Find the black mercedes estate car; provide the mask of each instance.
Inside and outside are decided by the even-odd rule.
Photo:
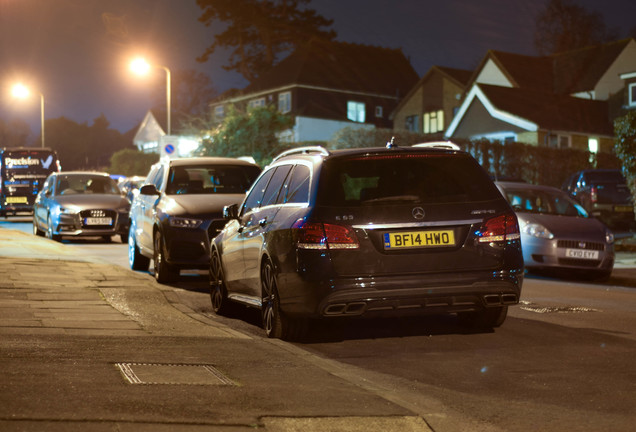
[[[341,317],[441,313],[456,313],[464,323],[489,328],[501,325],[506,317],[508,305],[519,303],[524,271],[518,222],[514,212],[476,160],[451,143],[431,143],[407,147],[394,146],[329,151],[321,147],[296,148],[281,154],[263,171],[241,204],[227,206],[224,211],[228,223],[211,244],[210,275],[212,307],[217,314],[227,313],[237,302],[260,309],[267,337],[294,339],[302,338],[312,319]]]

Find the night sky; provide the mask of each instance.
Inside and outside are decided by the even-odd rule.
[[[35,137],[39,132],[39,91],[45,96],[45,118],[66,117],[78,122],[89,123],[103,113],[115,129],[125,132],[137,126],[155,99],[164,97],[154,95],[158,85],[153,86],[149,78],[134,77],[127,69],[128,62],[135,53],[151,54],[157,63],[172,70],[195,69],[209,75],[216,89],[222,91],[247,84],[241,77],[221,69],[228,53],[218,52],[205,65],[194,61],[211,42],[215,30],[196,21],[201,13],[194,0],[0,0],[0,117],[6,121],[16,117],[29,123]],[[424,0],[313,0],[311,6],[324,16],[333,20],[338,40],[402,49],[421,77],[433,65],[473,69],[489,49],[533,55],[534,17],[543,6],[543,2],[526,0],[447,0],[443,2]],[[589,10],[601,12],[608,26],[617,28],[622,39],[636,24],[636,0],[579,0],[580,4]],[[18,80],[29,84],[37,95],[29,101],[15,101],[10,96],[10,86]],[[165,72],[157,69],[152,77],[165,87]]]

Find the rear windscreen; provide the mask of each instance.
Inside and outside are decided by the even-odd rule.
[[[318,201],[323,205],[334,206],[379,205],[402,202],[427,203],[448,203],[491,200],[502,197],[488,176],[472,157],[467,155],[449,154],[397,154],[395,155],[375,155],[333,159],[325,162],[320,178]]]
[[[589,183],[607,182],[616,183],[626,183],[625,178],[619,170],[613,170],[609,171],[601,171],[591,172],[585,173]]]

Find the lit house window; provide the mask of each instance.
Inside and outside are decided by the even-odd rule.
[[[214,108],[214,115],[216,120],[218,121],[223,120],[224,116],[224,107],[223,105],[219,105]]]
[[[265,105],[265,98],[263,97],[261,98],[259,98],[251,100],[248,102],[248,106],[249,108],[264,107]]]
[[[441,132],[444,130],[444,115],[443,110],[433,111],[434,112],[425,113],[423,116],[423,133],[427,134],[431,134]]]
[[[382,118],[383,116],[383,107],[381,106],[376,106],[375,109],[375,117],[378,118]]]
[[[347,118],[352,121],[356,122],[365,123],[365,104],[359,102],[349,101],[347,104]]]
[[[630,83],[628,89],[629,106],[636,106],[636,83]]]
[[[291,92],[286,92],[282,93],[278,93],[278,111],[282,113],[287,113],[291,111]]]

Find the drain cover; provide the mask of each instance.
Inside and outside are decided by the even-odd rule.
[[[219,371],[212,365],[192,364],[163,364],[141,363],[115,363],[115,366],[120,370],[127,381],[132,384],[141,384],[150,385],[154,384],[175,385],[236,385],[233,381]]]

